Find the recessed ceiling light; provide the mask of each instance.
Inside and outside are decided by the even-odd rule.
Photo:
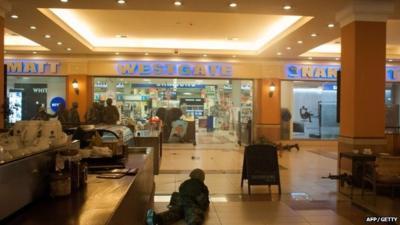
[[[285,48],[287,49],[285,50],[291,50],[291,47],[289,46]]]
[[[12,17],[10,18],[17,19],[20,17],[18,15],[14,14],[10,16]]]
[[[116,51],[115,55],[119,55],[121,53],[117,52]]]
[[[299,44],[303,44],[303,41],[302,40],[298,40],[297,43]]]
[[[317,34],[315,33],[313,33],[309,36],[313,37],[317,37]]]
[[[57,45],[62,45],[64,43],[60,42],[57,42]]]
[[[119,34],[115,36],[118,38],[127,38],[128,36],[123,34]]]
[[[70,0],[60,0],[61,2],[66,3]]]
[[[312,57],[308,57],[309,61],[310,60],[314,59]]]
[[[237,3],[233,2],[228,5],[232,8],[233,8],[237,7]]]
[[[175,1],[174,4],[176,6],[181,6],[182,4],[182,2],[180,1]]]
[[[234,55],[231,57],[235,58],[238,56]]]
[[[37,54],[36,50],[35,52],[34,50],[33,54]]]
[[[277,55],[280,56],[283,54],[281,52],[277,52]]]
[[[329,28],[334,28],[335,26],[335,24],[331,23],[329,24],[328,25]]]
[[[341,59],[339,58],[335,58],[336,61],[337,59],[337,61]]]
[[[36,26],[30,26],[31,31],[32,30],[36,30],[37,29]]]
[[[203,54],[203,57],[207,57],[207,54]]]
[[[283,8],[284,10],[288,10],[292,9],[292,6],[290,5],[284,5]]]
[[[65,49],[68,51],[72,51],[72,49],[70,48]]]
[[[394,60],[392,59],[387,60],[390,62],[391,62]]]
[[[145,53],[143,54],[147,56],[150,54],[147,52]]]
[[[51,35],[47,34],[43,36],[47,39],[51,38]]]
[[[127,2],[124,0],[118,0],[117,3],[120,4],[125,4]]]

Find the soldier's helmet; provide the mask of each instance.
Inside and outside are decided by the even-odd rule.
[[[193,170],[192,170],[189,176],[191,177],[189,178],[196,179],[197,179],[203,182],[204,182],[205,178],[205,174],[204,171],[198,168]]]

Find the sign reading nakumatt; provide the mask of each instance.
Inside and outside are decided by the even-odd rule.
[[[215,77],[228,77],[232,76],[233,70],[231,64],[219,63],[193,63],[177,62],[179,63],[171,62],[119,62],[116,66],[117,73],[121,75],[146,76],[146,75],[161,76],[183,76],[188,77],[192,76],[197,77],[202,77],[206,76]]]
[[[24,74],[28,75],[29,74],[58,74],[59,72],[60,66],[60,62],[37,61],[26,60],[5,60],[4,63],[7,64],[7,74]]]
[[[336,81],[338,72],[340,69],[340,65],[314,65],[288,64],[285,68],[285,74],[286,78],[296,80],[325,80]],[[394,81],[392,82],[400,81],[400,67],[388,66],[390,67],[386,67],[386,81]]]

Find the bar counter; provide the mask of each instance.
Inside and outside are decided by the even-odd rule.
[[[145,224],[145,212],[151,205],[153,200],[154,192],[153,161],[153,153],[149,150],[145,150],[146,154],[140,153],[129,152],[128,158],[126,162],[126,167],[133,168],[139,168],[138,173],[134,176],[125,176],[119,179],[102,179],[96,178],[96,175],[88,175],[88,181],[87,186],[67,197],[52,198],[48,197],[33,203],[22,209],[4,221],[0,221],[1,224],[14,225],[107,225],[124,225]]]

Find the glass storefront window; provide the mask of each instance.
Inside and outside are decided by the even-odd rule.
[[[252,93],[253,85],[252,81],[244,80],[238,80],[186,79],[141,78],[126,78],[96,77],[93,84],[94,90],[94,101],[99,102],[111,97],[120,112],[122,124],[125,120],[131,119],[145,123],[152,116],[154,116],[159,108],[171,109],[172,108],[179,108],[183,115],[181,119],[189,121],[195,121],[196,127],[196,131],[204,132],[208,134],[218,132],[223,135],[214,139],[216,143],[233,142],[237,141],[237,133],[240,123],[246,123],[252,119],[253,111],[253,98]]]
[[[282,123],[281,126],[281,137],[283,140],[292,139],[337,139],[339,132],[339,125],[336,120],[337,106],[337,86],[335,82],[289,81],[282,81],[281,112]]]
[[[66,77],[42,77],[34,76],[36,77],[28,76],[7,76],[7,94],[10,110],[10,114],[8,118],[8,123],[11,124],[21,120],[31,120],[36,114],[39,107],[44,107],[48,113],[55,114],[54,108],[51,107],[51,103],[52,99],[59,97],[65,100],[66,94]]]

